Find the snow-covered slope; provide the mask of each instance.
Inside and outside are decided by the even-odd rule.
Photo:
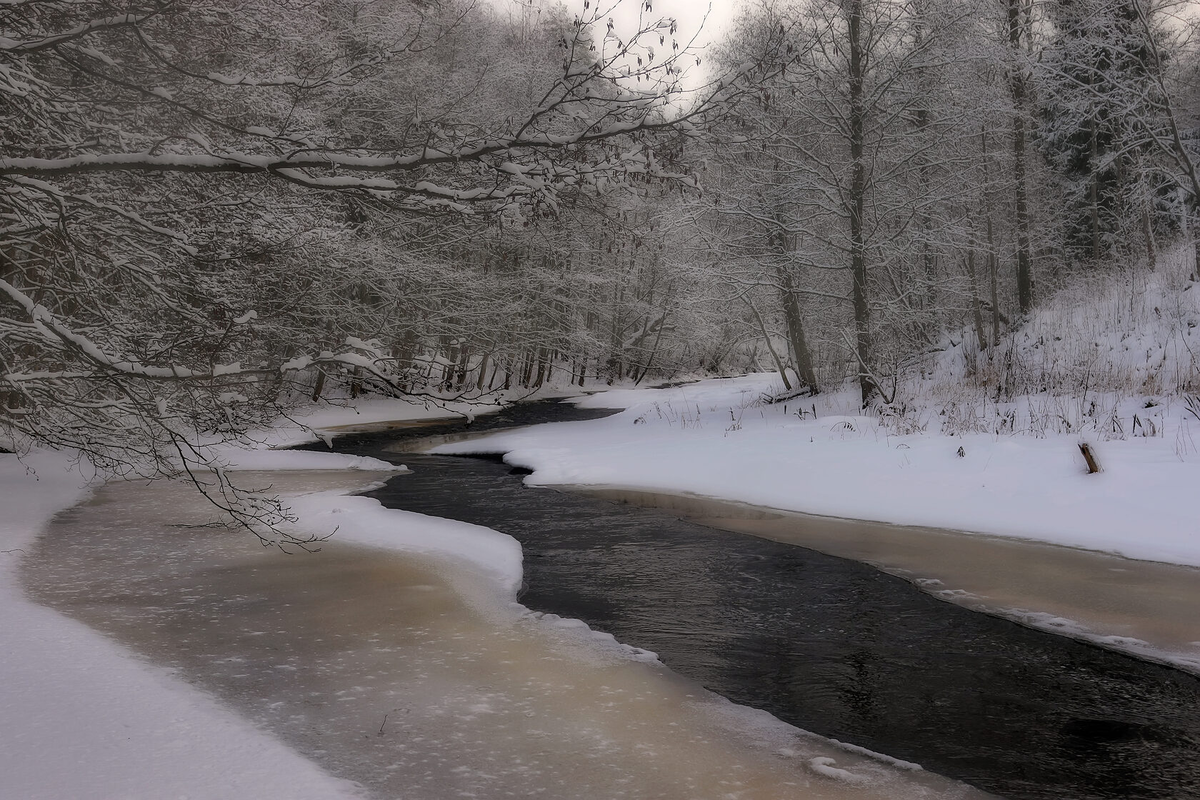
[[[1200,390],[1200,285],[1191,280],[1191,253],[1173,249],[1163,257],[1156,272],[1101,272],[1072,277],[1069,287],[1048,298],[1014,329],[1004,332],[995,347],[980,353],[974,331],[968,328],[944,341],[944,348],[905,370],[893,413],[903,418],[903,424],[952,434],[961,432],[1026,433],[1036,436],[1088,431],[1103,439],[1165,435],[1161,421],[1172,415],[1172,407]],[[1200,422],[1192,413],[1183,417]]]

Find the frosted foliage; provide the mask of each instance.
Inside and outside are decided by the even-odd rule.
[[[1125,406],[1195,396],[1196,251],[1195,42],[1190,4],[1081,0],[1075,10],[1013,2],[787,2],[749,9],[721,44],[701,54],[649,3],[627,3],[610,27],[606,4],[571,11],[551,4],[293,2],[170,2],[112,10],[97,2],[6,3],[0,52],[0,446],[24,451],[42,444],[84,454],[99,473],[148,476],[214,473],[209,496],[269,542],[287,518],[279,506],[231,487],[204,445],[236,439],[295,407],[375,393],[437,401],[487,401],[555,387],[654,383],[690,375],[775,370],[785,399],[859,385],[860,406],[898,432],[1162,435],[1156,415]]]
[[[529,225],[542,219],[567,243],[583,238],[592,219],[626,201],[634,182],[664,187],[696,183],[660,145],[672,128],[720,103],[721,85],[709,89],[710,101],[685,109],[674,105],[686,50],[643,62],[648,43],[674,33],[674,26],[649,17],[626,41],[608,42],[596,10],[576,19],[552,5],[519,20],[479,3],[252,3],[235,8],[220,2],[138,4],[113,16],[99,3],[9,3],[0,34],[0,145],[0,434],[6,447],[62,446],[83,453],[99,472],[151,477],[207,470],[204,442],[237,439],[300,400],[378,392],[407,396],[477,397],[493,389],[539,385],[573,358],[596,373],[603,358],[592,334],[611,327],[618,363],[633,349],[648,370],[674,296],[653,290],[662,270],[646,262],[648,290],[600,318],[583,307],[617,288],[612,241],[589,244],[607,256],[594,292],[587,263],[565,269],[572,245],[542,247]],[[220,482],[208,493],[246,528],[274,531],[286,515]]]

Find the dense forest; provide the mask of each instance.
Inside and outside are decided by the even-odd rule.
[[[475,398],[560,383],[639,382],[688,374],[775,370],[790,394],[823,392],[852,382],[864,407],[884,409],[910,402],[905,381],[927,370],[929,354],[962,346],[987,392],[1073,391],[1038,372],[1017,370],[998,344],[1065,289],[1153,274],[1168,253],[1200,270],[1193,242],[1200,205],[1200,101],[1194,19],[1188,4],[1159,0],[804,0],[747,3],[725,36],[702,52],[648,1],[619,3],[637,30],[614,24],[611,3],[496,5],[464,0],[135,0],[131,3],[11,0],[0,7],[0,426],[10,445],[76,447],[101,469],[152,474],[206,463],[195,435],[233,437],[298,402],[376,392],[431,398]],[[1197,389],[1194,357],[1163,391]],[[1084,383],[1112,389],[1090,364]]]

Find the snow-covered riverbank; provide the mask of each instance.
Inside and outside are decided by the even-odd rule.
[[[508,462],[534,469],[527,482],[539,485],[593,484],[699,494],[794,510],[1022,537],[1182,564],[1200,564],[1193,488],[1200,478],[1199,459],[1182,444],[1191,434],[1181,410],[1164,409],[1156,419],[1168,436],[1094,442],[1106,469],[1101,475],[1085,475],[1076,437],[898,435],[874,418],[842,413],[853,400],[834,395],[784,405],[762,405],[759,396],[775,387],[769,375],[659,389],[609,391],[580,401],[591,406],[627,408],[610,419],[516,430],[440,448],[444,452],[505,452]],[[0,592],[5,655],[0,661],[0,681],[18,688],[0,700],[0,725],[8,732],[0,760],[7,784],[24,797],[284,796],[337,797],[354,795],[356,787],[332,777],[229,709],[86,627],[26,600],[17,584],[16,563],[51,517],[87,496],[82,479],[62,457],[39,453],[26,462],[38,469],[35,477],[12,455],[0,454],[0,559]],[[322,534],[337,530],[339,539],[448,559],[484,580],[451,582],[475,606],[509,604],[520,579],[520,547],[509,537],[481,528],[390,510],[341,490],[300,493],[290,500],[303,531]],[[288,425],[262,435],[262,448],[225,453],[236,470],[359,470],[363,483],[384,478],[390,465],[353,456],[268,449],[312,437],[303,426]],[[331,410],[308,422],[315,429],[435,415],[426,409],[375,401],[365,411]]]
[[[146,798],[177,797],[225,799],[240,797],[332,798],[360,796],[353,784],[333,777],[209,696],[172,676],[168,671],[145,662],[94,630],[26,599],[18,579],[19,562],[54,515],[66,511],[89,496],[86,462],[81,470],[66,453],[37,452],[20,460],[11,453],[0,453],[0,674],[5,690],[0,696],[0,796],[18,798]],[[262,435],[263,448],[227,453],[243,469],[376,469],[390,465],[341,455],[266,450],[266,446],[312,438],[303,425],[288,423]],[[320,428],[368,421],[454,417],[444,411],[395,402],[374,401],[357,408],[327,408],[302,419],[307,427]]]
[[[332,777],[201,692],[171,676],[165,669],[145,663],[91,628],[27,600],[17,581],[17,563],[49,518],[87,496],[81,477],[61,455],[39,454],[26,461],[38,471],[32,476],[12,454],[0,454],[0,642],[0,681],[6,688],[0,696],[0,795],[26,800],[72,798],[224,798],[247,797],[333,798],[357,796],[352,785]]]
[[[761,395],[779,389],[772,374],[736,379],[707,381],[673,388],[620,390],[594,395],[579,401],[589,406],[623,408],[623,413],[601,420],[541,426],[438,447],[436,453],[504,453],[506,462],[533,470],[528,485],[600,485],[705,495],[791,511],[1008,536],[1119,554],[1131,558],[1200,566],[1200,457],[1193,442],[1200,444],[1200,422],[1190,420],[1178,403],[1142,411],[1142,417],[1153,415],[1159,436],[1091,441],[1105,471],[1088,475],[1074,435],[1024,435],[913,433],[902,435],[876,417],[857,415],[852,396],[832,394],[771,405],[760,403]],[[1144,401],[1131,405],[1130,417]]]
[[[764,714],[727,703],[667,673],[654,659],[570,620],[529,614],[512,601],[520,571],[520,549],[511,538],[486,529],[382,508],[374,500],[346,495],[353,488],[387,476],[382,463],[334,454],[266,451],[228,456],[255,484],[270,479],[291,502],[302,529],[387,548],[417,556],[407,569],[431,571],[414,579],[413,603],[429,596],[446,605],[450,598],[429,589],[446,582],[458,597],[451,625],[419,647],[388,651],[386,671],[398,684],[382,683],[378,698],[354,685],[374,747],[378,717],[397,704],[397,691],[431,713],[404,721],[453,738],[435,748],[436,770],[401,746],[391,761],[412,764],[386,778],[433,786],[486,785],[486,772],[498,769],[518,786],[612,786],[633,797],[715,797],[729,791],[748,797],[880,798],[887,797],[968,798],[977,793],[951,781],[798,731]],[[0,661],[0,677],[22,691],[3,702],[5,785],[24,797],[353,797],[356,787],[323,771],[327,755],[308,761],[276,738],[275,728],[260,730],[206,693],[93,630],[25,599],[18,585],[15,556],[1,572],[8,651]],[[53,524],[96,540],[111,557],[158,561],[151,539],[134,543],[139,518],[161,530],[165,519],[200,526],[211,511],[182,486],[121,484]],[[52,514],[85,497],[77,474],[63,471],[62,458],[36,456],[40,480],[25,476],[14,456],[0,456],[6,514],[0,526],[5,543],[27,551]],[[445,672],[451,661],[467,670],[461,688]],[[263,555],[256,543],[232,536],[232,545]],[[290,565],[311,557],[275,555]],[[116,543],[94,525],[111,526]],[[424,686],[433,674],[436,691]],[[55,647],[38,646],[48,636]]]

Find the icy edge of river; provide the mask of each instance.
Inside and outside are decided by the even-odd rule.
[[[25,600],[14,580],[16,551],[0,585],[10,611],[5,622],[6,641],[18,643],[20,654],[0,661],[9,684],[26,690],[0,704],[9,745],[0,760],[9,784],[26,797],[155,796],[226,797],[230,796],[349,797],[359,793],[355,786],[335,778],[213,699],[81,624]],[[358,470],[354,488],[302,493],[287,497],[303,527],[347,541],[427,556],[447,564],[444,574],[466,602],[490,616],[533,627],[583,663],[640,662],[669,682],[678,680],[651,653],[621,643],[579,621],[531,612],[515,601],[522,577],[520,546],[514,539],[490,529],[381,507],[375,500],[357,495],[390,474]],[[911,796],[977,796],[965,787],[931,774],[911,784],[911,765],[897,765],[888,757],[844,746],[787,725],[765,712],[737,705],[695,686],[695,711],[728,742],[742,741],[756,753],[795,762],[800,773],[872,795],[904,785]],[[27,475],[13,456],[0,461],[6,519],[0,525],[6,550],[31,544],[48,518],[88,496],[77,473],[66,470],[67,459],[37,455],[38,476]],[[272,466],[299,468],[298,460],[307,459],[306,468],[347,475],[345,459],[334,454],[314,460],[314,454],[278,452],[271,457]]]
[[[575,658],[601,662],[617,660],[639,662],[662,673],[667,681],[685,681],[662,664],[655,653],[622,643],[610,634],[595,630],[581,620],[530,610],[516,601],[523,577],[521,545],[513,537],[490,528],[387,507],[360,494],[378,487],[377,481],[352,489],[312,492],[285,497],[304,533],[323,535],[335,530],[340,541],[428,557],[445,564],[443,576],[477,613],[500,624],[534,624],[547,636],[564,644]],[[925,772],[920,765],[814,734],[787,723],[764,711],[734,703],[701,687],[693,685],[694,703],[723,734],[751,743],[755,749],[787,760],[800,759],[803,770],[848,786],[878,787],[918,772],[928,776],[920,780],[935,787],[954,782]]]
[[[0,698],[0,730],[4,731],[0,768],[7,796],[27,798],[169,797],[210,798],[286,796],[297,800],[360,797],[355,785],[335,778],[211,698],[136,656],[87,626],[27,600],[16,575],[20,559],[50,519],[88,497],[86,481],[63,454],[35,453],[22,460],[11,454],[0,454],[0,575],[0,638],[6,643],[0,658],[0,681],[7,689]]]
[[[1195,486],[1200,482],[1200,464],[1186,412],[1175,406],[1164,412],[1159,436],[1092,442],[1105,471],[1088,475],[1078,449],[1081,435],[951,435],[934,430],[898,436],[877,418],[846,413],[844,397],[834,394],[807,399],[805,403],[763,405],[759,398],[773,386],[770,376],[756,375],[661,389],[626,389],[594,394],[576,401],[582,408],[613,407],[626,410],[603,419],[537,426],[493,433],[484,438],[442,445],[428,452],[443,455],[503,454],[506,463],[531,470],[527,486],[622,485],[649,491],[691,493],[802,513],[943,529],[1030,540],[1121,555],[1127,558],[1200,567],[1200,538],[1196,534]]]
[[[799,513],[688,492],[656,490],[620,485],[554,485],[550,488],[584,493],[618,502],[665,510],[701,524],[806,547],[835,556],[865,562],[882,571],[904,579],[936,598],[1048,633],[1063,636],[1200,676],[1200,615],[1188,616],[1190,605],[1173,607],[1149,629],[1139,630],[1135,607],[1155,589],[1184,589],[1192,597],[1200,586],[1200,569],[1014,537],[1002,537]],[[986,589],[972,584],[970,570],[946,574],[944,558],[964,547],[974,551],[961,560],[967,565],[979,563],[978,552],[990,546],[991,559],[983,565],[992,583],[1013,576],[999,569],[1017,556],[1045,571],[1048,556],[1060,566],[1074,562],[1079,574],[1060,574],[1059,603],[1037,596],[993,598]],[[840,547],[836,536],[810,539],[769,532],[773,524],[786,526],[789,521],[828,526],[836,530],[849,527],[879,531],[879,538],[864,549],[853,535]],[[1118,619],[1107,620],[1099,607],[1089,608],[1092,617],[1077,612],[1086,599],[1079,589],[1081,578],[1104,588],[1109,605],[1119,610]],[[912,538],[931,535],[941,540],[935,560],[922,562],[907,551]],[[1166,616],[1186,618],[1193,623],[1164,637],[1162,627],[1170,625]],[[1076,599],[1076,614],[1062,609],[1061,595]],[[1122,573],[1119,584],[1097,570]],[[1133,596],[1126,593],[1133,577]],[[891,552],[887,544],[897,539]]]

